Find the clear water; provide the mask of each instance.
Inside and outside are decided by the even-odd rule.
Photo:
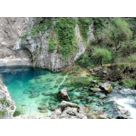
[[[85,89],[84,86],[79,86],[73,89],[69,89],[73,86],[70,86],[66,83],[71,79],[70,75],[62,73],[53,73],[50,71],[42,69],[30,67],[22,67],[16,66],[18,67],[0,67],[0,73],[2,76],[3,81],[8,88],[9,91],[12,98],[15,102],[17,109],[17,111],[20,111],[23,116],[29,116],[44,117],[51,114],[52,111],[50,109],[51,106],[56,106],[62,101],[57,98],[55,93],[59,91],[61,89],[65,87],[69,88],[68,89],[68,93],[71,99],[70,102],[76,103],[79,105],[89,105],[89,108],[90,112],[95,113],[100,113],[105,110],[105,115],[111,115],[114,117],[118,116],[117,115],[116,106],[119,105],[126,108],[130,111],[130,113],[134,118],[134,113],[136,113],[135,98],[136,100],[136,90],[130,90],[130,89],[126,91],[125,89],[120,90],[117,88],[114,89],[113,92],[108,95],[107,98],[101,99],[98,97],[103,93],[99,92],[95,93],[94,95],[90,95],[91,92],[90,89]],[[45,106],[47,107],[46,112],[42,113],[41,114],[40,110],[37,108],[41,106]],[[126,103],[127,100],[127,105]]]

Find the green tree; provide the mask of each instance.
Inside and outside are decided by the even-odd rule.
[[[103,61],[106,61],[111,60],[111,52],[106,49],[102,48],[94,48],[94,50],[92,56],[97,59],[98,59],[101,66],[102,66]]]
[[[103,32],[105,36],[104,35],[104,40],[106,40],[110,45],[114,45],[116,47],[116,51],[121,48],[122,42],[123,42],[130,39],[132,36],[132,31],[130,30],[130,26],[128,24],[125,20],[124,18],[110,18],[110,24],[107,30],[106,28]]]

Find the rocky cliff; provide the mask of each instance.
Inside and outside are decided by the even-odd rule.
[[[90,24],[89,29],[88,36],[86,41],[83,40],[77,23],[75,23],[74,30],[74,41],[72,41],[73,46],[74,46],[73,52],[67,52],[68,56],[64,58],[64,54],[59,52],[60,45],[59,45],[61,41],[60,41],[56,38],[58,42],[55,45],[53,50],[50,49],[49,42],[53,43],[53,39],[50,39],[56,35],[57,35],[55,28],[56,23],[54,20],[51,27],[43,31],[43,29],[48,27],[48,24],[41,28],[39,34],[35,34],[33,33],[38,30],[34,29],[39,27],[35,26],[36,23],[41,27],[42,22],[36,22],[38,18],[34,18],[30,17],[31,18],[0,18],[0,51],[0,66],[9,65],[32,65],[37,67],[44,68],[54,71],[58,71],[67,66],[68,65],[72,64],[81,54],[83,54],[86,48],[86,44],[90,42],[94,38],[93,31],[93,24],[94,23]],[[19,36],[23,36],[20,39]],[[63,48],[65,47],[64,45]]]
[[[11,65],[31,65],[31,63],[29,59],[29,55],[30,55],[28,51],[23,49],[16,50],[18,45],[19,36],[22,32],[22,28],[26,19],[27,18],[19,17],[21,18],[9,17],[0,17],[0,66]]]
[[[11,98],[6,86],[2,83],[1,78],[0,80],[0,118],[4,118],[8,119],[13,118],[13,115],[16,109],[15,103]]]

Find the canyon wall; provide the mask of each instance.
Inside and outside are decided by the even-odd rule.
[[[56,49],[51,52],[49,49],[48,41],[49,39],[50,29],[46,31],[43,33],[39,33],[39,35],[35,35],[26,37],[26,39],[20,38],[19,37],[19,36],[24,35],[33,28],[34,24],[36,18],[28,17],[30,18],[8,18],[4,17],[6,18],[0,18],[0,66],[10,65],[29,65],[41,68],[45,68],[51,70],[55,72],[60,71],[60,70],[68,65],[72,64],[81,54],[83,54],[86,48],[86,44],[87,43],[89,43],[93,38],[94,40],[93,29],[93,22],[89,27],[88,37],[86,42],[83,42],[81,34],[79,29],[78,24],[76,24],[75,31],[77,42],[76,48],[77,48],[75,53],[67,58],[68,59],[63,59],[62,55],[57,51],[58,46],[57,44],[55,48]]]

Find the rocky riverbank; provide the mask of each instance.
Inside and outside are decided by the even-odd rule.
[[[16,109],[15,103],[10,96],[9,91],[8,93],[7,87],[3,84],[1,78],[0,80],[0,118],[7,119],[12,119],[13,117],[13,115]]]

